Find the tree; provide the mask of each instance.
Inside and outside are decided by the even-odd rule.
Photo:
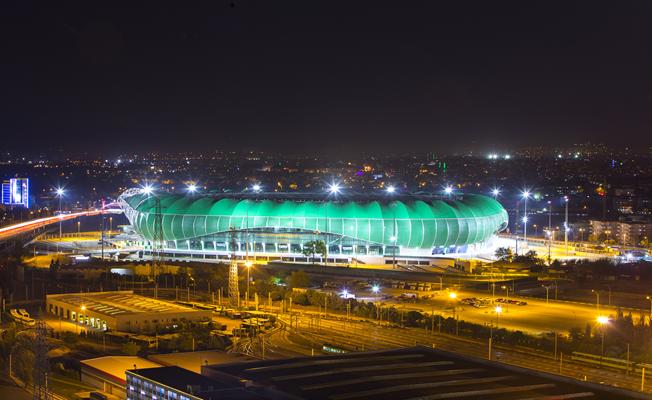
[[[512,251],[511,248],[507,247],[500,247],[496,249],[495,254],[496,258],[501,261],[510,262],[512,261],[514,256]]]
[[[140,346],[133,342],[126,342],[128,343],[124,343],[121,347],[121,351],[127,355],[131,356],[135,356],[141,350]]]
[[[295,271],[290,275],[288,283],[291,288],[307,288],[310,284],[310,280],[307,274],[303,271]]]
[[[33,381],[33,373],[34,369],[35,357],[34,353],[30,350],[25,348],[18,348],[15,352],[13,356],[13,368],[17,376],[27,384],[31,384]]]
[[[530,250],[524,254],[512,257],[512,262],[523,263],[523,264],[532,265],[538,265],[543,263],[543,261],[539,258],[535,250]]]
[[[321,240],[316,240],[312,241],[305,242],[301,253],[307,257],[312,257],[313,264],[315,261],[315,255],[319,253],[322,257],[326,257],[327,251],[325,243]]]

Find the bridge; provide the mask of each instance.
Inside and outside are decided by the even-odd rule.
[[[0,242],[35,230],[39,228],[58,223],[62,221],[70,220],[84,216],[89,216],[98,215],[104,213],[109,214],[122,213],[122,210],[114,208],[108,208],[108,207],[101,210],[99,209],[90,210],[41,218],[36,219],[0,228]]]

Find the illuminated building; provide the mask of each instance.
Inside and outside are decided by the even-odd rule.
[[[476,252],[507,226],[507,212],[495,199],[477,195],[459,195],[443,198],[430,195],[332,195],[319,198],[315,195],[268,193],[203,195],[182,195],[154,192],[150,190],[131,189],[120,197],[119,202],[136,233],[142,238],[146,254],[155,238],[156,210],[160,210],[160,228],[164,244],[165,256],[169,258],[185,258],[224,259],[234,252],[239,257],[265,257],[269,260],[306,261],[301,259],[303,245],[308,241],[320,240],[326,242],[329,261],[344,262],[353,258],[376,257],[383,258],[402,257],[427,257],[443,254]]]

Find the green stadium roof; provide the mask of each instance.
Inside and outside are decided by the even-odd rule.
[[[342,200],[336,201],[325,201],[296,199],[289,195],[285,200],[276,194],[270,199],[261,194],[260,199],[218,195],[208,196],[186,196],[165,193],[156,195],[160,202],[162,228],[164,240],[187,240],[229,231],[262,228],[288,228],[339,235],[382,245],[397,245],[409,248],[430,248],[444,246],[459,246],[482,242],[506,227],[508,219],[506,211],[499,202],[489,197],[467,194],[452,200],[414,198],[406,200],[372,199],[361,201]],[[157,199],[153,196],[133,190],[120,196],[120,204],[135,230],[145,239],[153,240]]]

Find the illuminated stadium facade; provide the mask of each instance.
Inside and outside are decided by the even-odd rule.
[[[476,253],[486,246],[496,234],[507,226],[507,214],[504,208],[492,198],[476,195],[459,195],[450,199],[427,195],[405,195],[365,196],[359,195],[322,197],[306,194],[256,193],[246,194],[224,194],[195,196],[164,193],[149,193],[140,189],[130,189],[120,197],[119,202],[135,231],[143,240],[145,255],[151,254],[152,242],[162,234],[164,257],[172,258],[228,259],[233,253],[239,258],[252,257],[270,260],[306,261],[302,253],[303,244],[314,239],[326,242],[328,262],[349,262],[353,259],[407,257],[430,257],[447,254]]]

